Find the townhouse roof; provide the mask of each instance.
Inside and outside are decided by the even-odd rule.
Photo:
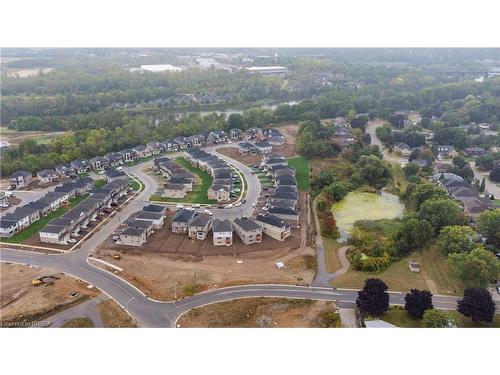
[[[32,176],[32,173],[27,171],[21,170],[19,171],[17,171],[10,176],[12,178],[25,177]]]
[[[177,211],[175,215],[172,220],[172,222],[176,222],[185,223],[189,222],[189,221],[193,216],[195,214],[194,211],[189,210],[185,209],[180,209],[182,210]]]
[[[57,234],[65,232],[67,230],[67,226],[55,225],[49,223],[47,226],[45,226],[41,231],[40,229],[40,233],[46,233]]]
[[[278,182],[278,185],[284,185],[293,186],[297,185],[295,177],[292,175],[282,175],[276,177],[276,181]]]
[[[152,226],[153,225],[152,221],[146,220],[136,220],[134,219],[127,222],[127,225],[132,228],[148,228]]]
[[[169,183],[164,185],[164,189],[176,191],[182,191],[186,189],[186,186],[182,184]]]
[[[238,226],[242,229],[246,231],[249,231],[261,229],[261,228],[255,221],[251,219],[246,217],[241,217],[243,218],[238,218],[234,219],[234,224]]]
[[[134,237],[142,236],[146,229],[147,228],[130,227],[126,227],[121,233],[121,235],[128,236],[136,236]]]
[[[255,146],[259,148],[269,148],[273,146],[269,143],[270,142],[265,141],[259,141],[255,143]]]
[[[232,232],[233,228],[232,227],[232,222],[227,219],[224,220],[214,219],[212,229],[214,233],[217,232]]]
[[[208,215],[202,212],[200,213],[196,213],[196,215],[193,220],[189,223],[189,227],[190,226],[204,227],[209,224],[212,219],[211,216]]]
[[[268,211],[269,214],[275,214],[294,215],[298,215],[298,210],[293,208],[287,207],[272,206]]]
[[[150,204],[144,207],[143,206],[143,211],[147,212],[151,212],[164,213],[166,209],[166,207],[161,205]]]
[[[229,191],[229,187],[224,185],[212,184],[209,189],[213,191],[223,191],[227,192]]]
[[[163,214],[161,213],[151,212],[143,211],[134,217],[137,219],[156,220],[160,220],[163,216]]]
[[[37,175],[43,178],[46,177],[48,177],[52,175],[57,175],[56,171],[51,169],[46,169],[37,172]]]
[[[273,215],[269,214],[265,215],[258,215],[255,221],[259,221],[279,228],[287,227],[288,225],[281,219]]]

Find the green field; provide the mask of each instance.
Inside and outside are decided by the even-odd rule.
[[[76,197],[70,200],[70,207],[68,208],[61,207],[51,213],[45,217],[38,220],[33,223],[28,227],[24,229],[20,232],[9,238],[4,238],[0,239],[1,242],[10,243],[21,243],[37,233],[42,229],[51,221],[61,216],[77,205],[88,197],[88,195]]]
[[[309,160],[301,156],[297,157],[288,159],[288,164],[296,170],[297,187],[299,191],[308,192],[310,188],[309,165]]]
[[[411,317],[405,310],[396,308],[390,308],[380,319],[397,326],[397,327],[410,328],[423,328],[422,320]],[[496,314],[492,324],[480,323],[476,323],[474,322],[457,311],[446,311],[449,315],[449,316],[455,320],[457,327],[468,328],[493,328],[491,327],[500,328],[500,314]]]
[[[104,179],[98,179],[100,180],[95,180],[94,183],[94,187],[96,188],[100,188],[106,184],[106,180]]]
[[[192,173],[199,177],[198,182],[196,182],[192,192],[187,193],[187,195],[183,198],[172,198],[162,197],[158,195],[153,195],[150,197],[150,201],[164,202],[183,203],[210,204],[214,204],[218,202],[215,200],[208,199],[207,194],[208,190],[212,183],[212,179],[208,173],[192,166],[191,166],[187,160],[181,157],[176,158],[177,163],[185,168]]]

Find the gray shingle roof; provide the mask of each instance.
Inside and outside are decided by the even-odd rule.
[[[249,218],[243,217],[242,218],[238,218],[234,219],[234,224],[242,228],[243,230],[248,231],[259,229],[261,228],[255,221]]]
[[[221,220],[215,219],[213,222],[213,226],[212,228],[213,232],[231,232],[233,228],[232,227],[232,223],[228,220]]]

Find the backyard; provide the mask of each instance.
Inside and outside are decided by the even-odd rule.
[[[288,164],[296,170],[297,187],[299,191],[308,192],[310,187],[309,168],[310,170],[309,164],[309,160],[301,156],[296,157],[288,159]]]
[[[208,190],[212,183],[212,179],[208,173],[192,166],[190,164],[187,160],[181,157],[178,157],[174,160],[180,165],[198,177],[195,182],[192,192],[188,192],[184,198],[174,198],[162,197],[158,195],[153,195],[150,197],[150,201],[169,202],[198,203],[199,204],[213,204],[218,202],[215,200],[208,199],[207,194]]]
[[[65,213],[88,197],[88,195],[82,195],[84,196],[75,197],[69,201],[69,207],[61,207],[56,210],[52,212],[48,215],[36,221],[29,226],[13,236],[9,238],[1,238],[0,242],[11,243],[20,243],[26,240],[31,237],[37,233],[42,229],[51,221],[61,216]]]

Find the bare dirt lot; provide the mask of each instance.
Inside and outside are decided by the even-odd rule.
[[[91,297],[97,296],[101,293],[94,289],[88,289],[86,284],[78,280],[71,278],[47,268],[37,268],[19,265],[1,263],[0,268],[0,299],[1,303],[0,314],[0,321],[2,326],[7,326],[18,323],[23,324],[40,321],[49,316],[81,302]],[[43,276],[51,276],[42,285],[32,286],[32,280]],[[76,295],[70,295],[76,291]]]
[[[308,285],[312,280],[315,274],[314,267],[315,263],[310,260],[314,258],[314,251],[310,248],[291,250],[286,249],[258,251],[237,256],[228,255],[212,256],[198,256],[163,254],[135,251],[127,251],[121,255],[121,260],[115,260],[112,256],[115,252],[102,249],[97,250],[95,256],[124,269],[119,275],[129,281],[151,297],[162,300],[168,300],[190,294],[187,287],[196,286],[197,291],[206,290],[225,286],[255,283],[275,283]],[[280,270],[274,265],[278,261],[283,261],[286,267]]]
[[[127,312],[120,307],[117,303],[110,299],[102,302],[98,304],[98,309],[103,321],[105,328],[133,328],[137,326],[133,319],[129,316]]]
[[[178,324],[182,327],[243,327],[247,328],[268,327],[295,328],[318,327],[324,327],[323,313],[327,312],[331,312],[335,310],[335,306],[332,302],[277,298],[251,298],[247,299],[235,300],[206,306],[190,311],[179,319]]]

